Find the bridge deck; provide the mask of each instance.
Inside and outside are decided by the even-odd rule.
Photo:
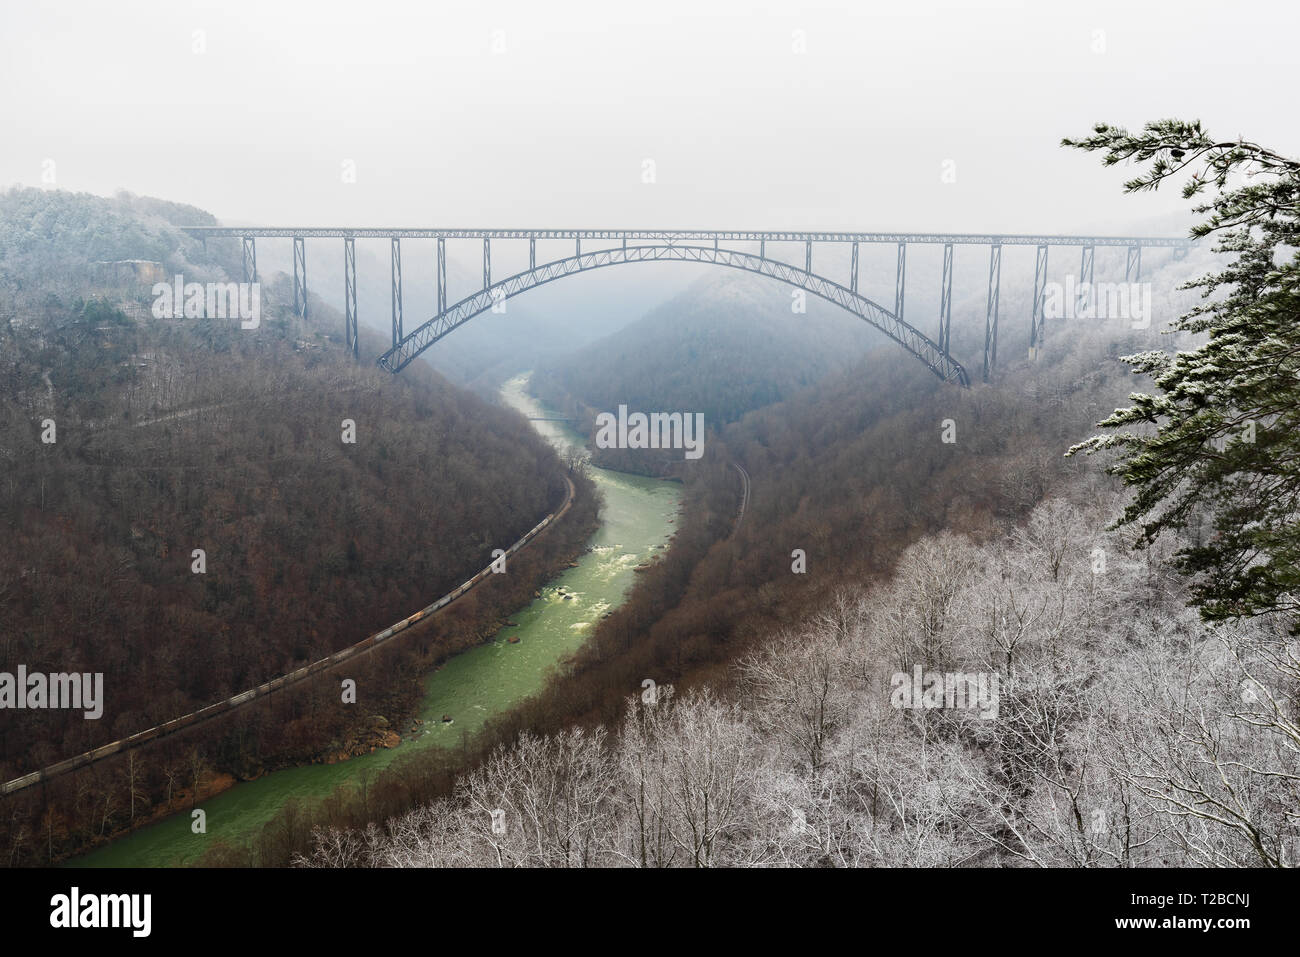
[[[1154,247],[1188,248],[1194,240],[1182,237],[1130,237],[1067,235],[873,232],[740,231],[679,230],[453,229],[386,227],[224,227],[187,227],[184,231],[198,238],[292,238],[449,239],[495,240],[518,239],[547,240],[599,240],[669,242],[784,242],[996,245]]]

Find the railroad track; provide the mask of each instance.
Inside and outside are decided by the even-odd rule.
[[[739,529],[749,502],[750,492],[750,477],[747,471],[742,466],[737,463],[732,463],[740,474],[742,482],[742,497],[739,511],[733,531],[733,536]]]
[[[384,629],[327,657],[199,710],[75,756],[0,785],[0,797],[8,795],[184,729],[191,728],[317,675],[327,672],[341,664],[368,653],[401,632],[435,614],[482,582],[492,569],[490,564],[467,581],[424,608]],[[566,474],[567,498],[559,509],[549,514],[506,550],[507,557],[517,552],[562,517],[570,508],[576,493],[572,480]]]

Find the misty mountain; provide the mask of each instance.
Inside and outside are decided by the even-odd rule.
[[[792,289],[771,279],[715,268],[677,296],[625,328],[558,361],[537,364],[533,386],[548,400],[567,410],[611,411],[624,404],[631,410],[700,411],[711,428],[735,420],[749,411],[778,401],[867,354],[882,337],[876,330],[835,306],[808,295],[805,313],[793,312]]]

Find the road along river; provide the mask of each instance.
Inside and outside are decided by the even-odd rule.
[[[633,568],[667,546],[680,503],[681,485],[592,467],[590,473],[604,498],[599,527],[577,564],[541,589],[541,596],[509,617],[517,625],[504,628],[489,641],[455,656],[428,677],[419,716],[425,720],[420,733],[392,749],[383,749],[331,765],[319,764],[281,770],[235,786],[199,805],[206,811],[207,834],[193,835],[190,815],[182,812],[129,834],[69,863],[87,867],[183,866],[194,862],[217,841],[249,846],[267,823],[288,800],[322,800],[340,786],[356,786],[366,776],[382,770],[399,755],[433,747],[455,747],[492,717],[543,688],[549,670],[578,648],[600,617],[623,601],[635,578]],[[553,415],[527,393],[527,374],[507,382],[501,391],[502,400],[528,417]],[[559,421],[534,421],[536,429],[562,451],[583,439]],[[454,718],[448,725],[440,720],[443,714]]]

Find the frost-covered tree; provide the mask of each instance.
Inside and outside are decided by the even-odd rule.
[[[1300,163],[1245,140],[1216,141],[1195,122],[1164,120],[1148,124],[1139,134],[1102,123],[1087,138],[1063,140],[1063,145],[1103,152],[1105,166],[1133,160],[1145,169],[1124,186],[1127,191],[1155,190],[1166,180],[1189,173],[1182,193],[1187,199],[1213,189],[1213,198],[1193,208],[1209,218],[1191,231],[1196,238],[1219,233],[1218,251],[1234,255],[1227,268],[1188,284],[1201,290],[1206,302],[1174,323],[1174,329],[1208,335],[1197,349],[1171,354],[1159,350],[1126,357],[1136,373],[1150,374],[1158,394],[1133,393],[1131,407],[1117,410],[1099,425],[1112,431],[1075,446],[1070,453],[1112,448],[1122,453],[1111,469],[1136,491],[1119,522],[1138,523],[1148,544],[1164,531],[1192,527],[1205,516],[1215,529],[1209,540],[1190,540],[1175,555],[1178,567],[1193,578],[1194,599],[1206,619],[1228,619],[1300,608],[1300,258]]]

